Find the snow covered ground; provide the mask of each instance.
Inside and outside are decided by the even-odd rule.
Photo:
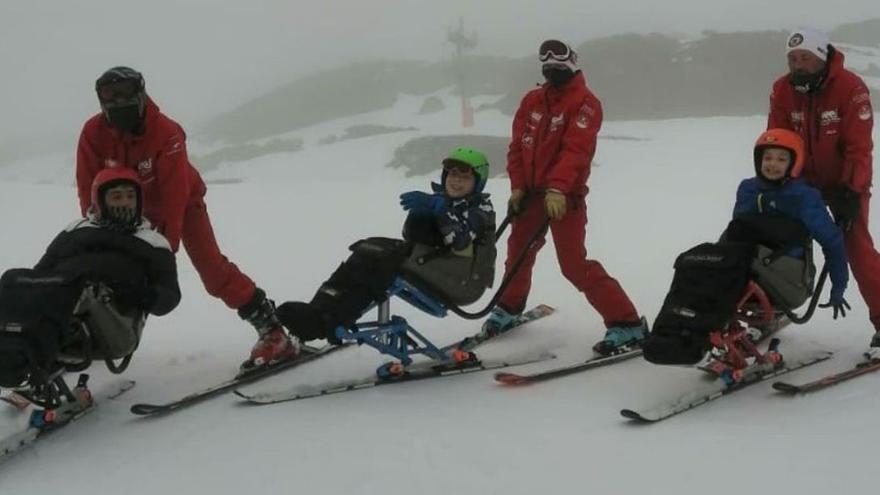
[[[619,408],[645,406],[662,397],[683,391],[702,378],[692,370],[658,367],[636,360],[527,388],[503,389],[486,373],[381,388],[267,407],[245,407],[231,394],[167,417],[140,419],[127,411],[134,402],[163,402],[231,376],[256,338],[252,330],[204,290],[183,252],[178,258],[183,299],[179,309],[164,318],[152,318],[127,376],[139,385],[116,401],[106,401],[88,417],[0,464],[0,494],[125,492],[129,495],[162,493],[469,494],[600,493],[736,493],[755,490],[802,494],[849,493],[875,486],[880,377],[871,376],[810,396],[792,399],[776,396],[767,385],[760,385],[668,421],[647,427],[629,424],[618,415]],[[306,149],[224,166],[207,174],[209,209],[222,249],[277,300],[306,299],[347,254],[347,245],[366,235],[397,236],[404,216],[398,205],[399,192],[426,188],[431,177],[405,179],[401,172],[384,168],[397,147],[418,134],[460,133],[454,109],[422,118],[415,115],[420,99],[403,97],[393,110],[360,117],[369,123],[417,126],[420,130],[317,146],[316,140],[358,122],[340,121],[302,132]],[[729,218],[738,181],[752,173],[751,146],[764,124],[764,116],[654,122],[607,123],[602,134],[642,137],[642,141],[602,140],[590,182],[588,252],[619,280],[643,313],[653,320],[670,283],[675,255],[698,242],[715,239]],[[32,265],[54,235],[76,215],[72,150],[69,156],[49,157],[0,169],[0,224],[4,225],[0,268]],[[537,348],[555,351],[559,359],[519,369],[535,370],[583,359],[603,332],[600,318],[560,274],[549,242],[536,266],[531,303],[546,302],[558,308],[557,314],[483,349],[487,358]],[[792,376],[798,381],[847,367],[860,356],[871,335],[866,309],[853,283],[847,297],[854,308],[847,320],[835,322],[823,311],[807,325],[781,331],[782,351],[822,348],[834,351],[836,358]],[[265,390],[369,374],[384,358],[365,346],[349,350],[250,387]],[[433,319],[399,302],[391,308],[441,344],[476,331],[478,323],[457,318]],[[479,113],[474,134],[508,134],[509,118],[497,113]],[[501,212],[507,196],[507,180],[495,179],[487,186]],[[22,424],[24,418],[6,410],[0,412],[0,432]],[[97,365],[92,370],[94,391],[116,379]],[[875,214],[872,233],[880,235]]]

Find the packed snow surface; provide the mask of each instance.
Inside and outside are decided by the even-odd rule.
[[[0,493],[124,493],[128,495],[166,493],[452,494],[619,493],[738,493],[751,490],[801,494],[852,493],[875,485],[880,376],[870,376],[809,396],[785,399],[763,383],[657,425],[631,425],[617,414],[622,407],[637,408],[685,391],[703,379],[698,371],[654,366],[640,359],[525,388],[503,388],[484,373],[385,387],[266,407],[246,407],[231,393],[167,417],[140,419],[127,411],[134,402],[163,402],[231,377],[248,353],[256,334],[229,309],[206,294],[183,251],[178,257],[183,299],[178,309],[166,317],[149,319],[141,346],[125,376],[138,381],[135,388],[115,401],[105,401],[89,416],[0,464]],[[206,173],[209,210],[222,250],[277,301],[307,299],[347,254],[347,246],[366,235],[398,236],[404,216],[396,197],[406,190],[426,190],[432,177],[404,178],[401,172],[386,168],[396,148],[415,136],[461,133],[454,109],[421,118],[415,115],[422,98],[402,96],[394,109],[301,131],[306,149],[222,166]],[[654,319],[672,279],[675,255],[700,242],[715,239],[729,220],[738,182],[753,173],[751,147],[766,120],[762,117],[607,123],[601,133],[639,140],[601,139],[588,195],[588,252],[618,279],[642,313]],[[73,180],[74,149],[66,156],[47,156],[0,169],[0,219],[4,231],[1,268],[33,265],[50,241],[78,212]],[[531,349],[547,349],[559,355],[556,360],[513,369],[531,371],[583,360],[604,331],[600,317],[560,274],[550,240],[536,264],[530,305],[544,302],[559,309],[555,314],[481,349],[485,357],[499,357]],[[847,319],[835,321],[823,310],[805,326],[791,326],[779,333],[783,354],[819,348],[835,351],[834,359],[788,376],[798,382],[851,366],[866,348],[872,331],[863,302],[853,281],[846,295],[853,308]],[[351,349],[251,386],[248,391],[269,390],[368,375],[386,359],[367,346]],[[391,309],[440,344],[477,331],[480,322],[427,316],[395,300]],[[318,138],[362,122],[417,127],[414,131],[319,145]],[[480,112],[473,133],[507,136],[511,122],[500,113]],[[498,210],[503,213],[509,185],[504,177],[488,184]],[[24,415],[0,409],[0,432],[23,426]],[[96,364],[91,371],[94,392],[118,379]],[[871,222],[873,235],[880,235],[876,214]],[[499,278],[506,245],[500,242]]]

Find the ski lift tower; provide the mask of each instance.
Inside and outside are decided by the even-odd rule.
[[[447,39],[455,48],[453,63],[454,69],[456,73],[457,84],[461,99],[462,127],[472,127],[474,123],[474,111],[470,104],[468,92],[466,86],[466,71],[465,52],[473,49],[477,44],[477,35],[475,31],[469,34],[465,33],[463,18],[460,18],[458,28],[454,30],[448,30]]]

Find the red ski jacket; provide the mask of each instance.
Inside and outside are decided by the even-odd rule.
[[[149,98],[145,110],[145,131],[141,136],[122,132],[109,126],[103,114],[95,115],[85,123],[78,143],[76,179],[82,215],[85,216],[91,202],[90,188],[95,176],[100,170],[110,167],[122,166],[135,170],[140,178],[143,192],[143,214],[168,240],[174,252],[178,250],[182,232],[184,212],[190,199],[204,196],[205,186],[196,170],[189,162],[185,144],[186,136],[180,125],[160,112],[159,107]]]
[[[595,153],[597,137],[602,121],[602,110],[600,102],[587,87],[583,73],[578,71],[570,81],[560,88],[546,84],[527,93],[523,99],[514,117],[511,141],[507,158],[507,169],[511,183],[511,189],[531,190],[540,189],[556,189],[567,195],[584,197],[588,191],[586,183],[590,173],[591,162]]]
[[[816,92],[808,94],[798,92],[790,84],[788,75],[782,76],[774,83],[770,98],[770,109],[767,128],[783,128],[792,130],[800,134],[806,145],[807,153],[803,175],[809,183],[822,190],[843,185],[859,193],[867,193],[872,184],[872,136],[873,114],[869,92],[861,78],[843,67],[844,54],[834,51],[830,61],[827,79]]]

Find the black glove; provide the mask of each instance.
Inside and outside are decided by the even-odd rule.
[[[129,308],[138,308],[147,311],[152,307],[156,300],[157,296],[155,289],[143,283],[133,283],[122,285],[115,287],[114,294],[114,301],[121,306]]]
[[[858,217],[860,212],[860,195],[847,187],[841,186],[825,193],[824,198],[830,209],[836,224],[845,231],[850,231],[854,222]]]
[[[842,296],[838,297],[833,296],[825,303],[819,305],[819,308],[833,308],[833,319],[837,319],[839,313],[842,319],[846,317],[846,310],[851,310],[850,306],[847,302]]]

